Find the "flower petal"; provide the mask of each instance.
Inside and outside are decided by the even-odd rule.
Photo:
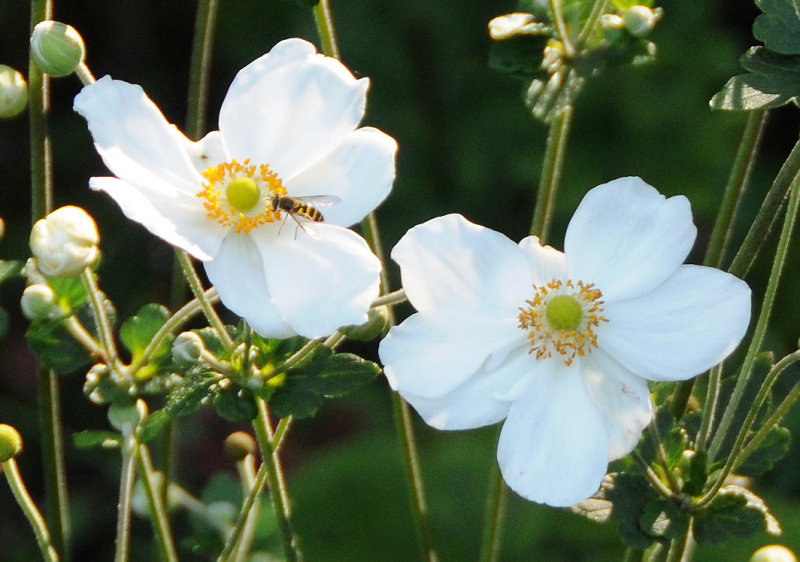
[[[651,380],[666,381],[683,380],[703,372],[721,361],[732,352],[744,336],[750,320],[751,294],[747,284],[728,273],[704,266],[684,265],[669,279],[650,293],[622,302],[607,303],[604,315],[608,321],[597,328],[599,346],[631,372]]]
[[[597,409],[603,417],[609,440],[609,461],[623,457],[635,448],[643,430],[652,420],[652,409],[649,390],[645,380],[631,373],[600,350],[595,350],[592,354],[578,360],[587,390]]]
[[[524,335],[517,327],[517,319],[490,316],[482,309],[440,309],[432,312],[414,314],[398,326],[393,327],[380,345],[379,352],[389,384],[402,395],[408,394],[421,398],[440,398],[452,392],[469,378],[484,374],[480,367],[488,362],[493,351],[505,348],[508,343],[526,344]]]
[[[296,333],[280,314],[272,301],[264,276],[261,256],[253,241],[249,236],[231,233],[225,239],[216,258],[203,264],[209,279],[216,289],[223,304],[232,311],[245,319],[259,335],[269,338],[284,338],[296,335]]]
[[[106,75],[92,85],[84,87],[74,100],[74,109],[86,119],[97,150],[110,170],[117,176],[139,189],[156,204],[163,202],[183,205],[193,202],[195,207],[202,211],[202,205],[193,200],[201,185],[202,178],[193,165],[186,149],[189,140],[167,121],[155,105],[146,95],[140,86],[112,79]]]
[[[526,392],[511,405],[499,439],[497,457],[503,478],[510,488],[526,499],[554,506],[569,506],[590,496],[598,489],[607,468],[609,446],[604,421],[587,392],[580,371],[566,367],[558,361],[550,361],[551,368],[538,373],[536,381],[528,386]]]
[[[322,337],[345,325],[360,324],[367,320],[367,311],[379,292],[380,263],[364,240],[354,232],[338,226],[321,223],[309,224],[302,230],[288,222],[279,232],[278,236],[264,228],[251,232],[261,254],[265,267],[267,287],[278,309],[298,334],[310,338]]]
[[[553,280],[563,280],[566,276],[567,272],[565,255],[550,246],[542,246],[538,237],[534,236],[528,236],[519,243],[520,248],[528,255],[528,259],[532,269],[532,275],[533,283],[540,287]]]
[[[524,251],[516,244],[501,234],[468,221],[461,215],[451,214],[432,219],[409,230],[391,251],[392,258],[400,265],[402,283],[410,301],[417,310],[422,311],[438,308],[487,306],[500,311],[500,315],[517,315],[519,308],[530,295],[533,281],[529,261]]]
[[[369,82],[366,78],[358,80],[337,60],[316,53],[313,45],[303,40],[294,38],[280,42],[268,53],[243,68],[234,79],[223,102],[219,119],[219,128],[229,155],[241,161],[249,158],[253,163],[266,163],[284,180],[292,177],[303,169],[328,153],[356,128],[364,113]]]
[[[594,284],[601,290],[606,301],[626,299],[644,294],[662,282],[681,265],[694,243],[696,233],[688,200],[682,196],[667,199],[636,176],[618,179],[594,188],[587,193],[570,221],[566,234],[565,246],[570,278]]]
[[[479,371],[447,394],[436,398],[425,398],[401,392],[404,399],[412,405],[429,426],[444,430],[460,430],[481,427],[495,423],[506,417],[511,402],[504,398],[521,379],[532,377],[535,370],[535,363],[525,349],[521,349],[508,358],[501,367],[491,372]],[[432,370],[428,373],[439,373]]]
[[[198,259],[205,261],[210,259],[216,255],[224,238],[226,230],[203,215],[199,216],[192,211],[182,212],[182,207],[176,204],[168,205],[158,205],[139,189],[125,181],[112,177],[92,177],[89,183],[91,189],[105,192],[111,196],[128,218],[141,224],[152,233],[169,243],[186,251]],[[170,216],[165,216],[164,211],[169,211]]]
[[[378,206],[389,194],[395,175],[395,158],[397,143],[393,138],[376,129],[365,127],[352,132],[329,154],[293,178],[284,181],[288,194],[297,197],[320,195],[332,195],[339,198],[340,202],[322,210],[327,223],[343,226],[349,226],[361,220]]]

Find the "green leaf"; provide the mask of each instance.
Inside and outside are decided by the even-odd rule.
[[[253,396],[249,390],[232,386],[222,390],[213,397],[213,404],[219,415],[229,421],[251,421],[257,416],[257,410]]]
[[[775,463],[785,456],[789,449],[791,440],[791,435],[789,430],[780,426],[776,426],[771,429],[769,433],[752,454],[743,461],[736,470],[736,472],[745,476],[758,476],[772,469]]]
[[[144,421],[140,426],[138,438],[140,443],[147,443],[160,434],[172,419],[172,417],[163,410],[158,410],[148,415]]]
[[[311,361],[287,372],[283,385],[278,388],[270,400],[270,406],[273,413],[281,418],[290,415],[300,418],[312,416],[320,406],[325,398],[343,396],[359,386],[374,379],[380,372],[378,365],[352,354],[333,354],[326,348],[321,348]]]
[[[30,347],[43,367],[54,370],[57,374],[62,375],[74,372],[89,363],[89,355],[72,337],[59,321],[43,321],[31,323],[25,335]]]
[[[134,361],[141,357],[144,351],[160,328],[164,325],[169,317],[169,310],[159,304],[151,303],[144,306],[133,316],[127,319],[120,328],[120,340],[130,352]],[[156,355],[164,356],[165,353],[169,353],[169,342],[165,340],[161,345]]]
[[[661,497],[650,500],[646,503],[638,523],[639,527],[645,535],[671,540],[684,537],[688,528],[689,518],[675,504]]]
[[[766,531],[772,534],[780,534],[780,526],[774,516],[771,515],[762,499],[746,489],[739,486],[725,486],[712,501],[707,509],[697,512],[694,517],[694,537],[698,544],[714,544],[734,538],[742,538],[760,531]]]
[[[652,543],[656,537],[645,531],[640,524],[648,502],[661,499],[649,484],[643,475],[632,473],[620,473],[614,479],[614,487],[608,491],[607,496],[613,503],[613,510],[610,518],[619,525],[620,537],[626,545],[639,550],[646,550]]]
[[[686,472],[686,481],[683,487],[683,492],[691,496],[697,496],[702,493],[703,489],[708,478],[708,457],[706,451],[695,451],[690,460]]]
[[[181,382],[170,391],[163,412],[171,418],[191,415],[201,408],[204,404],[208,402],[213,394],[211,388],[215,383],[217,379],[215,376],[210,376],[204,373],[187,375]]]
[[[13,277],[18,276],[22,269],[24,264],[22,261],[14,260],[0,260],[0,283],[4,282]]]
[[[70,309],[77,309],[85,305],[88,299],[88,295],[80,277],[66,278],[48,277],[47,282],[56,295],[56,301],[60,303],[66,303]]]
[[[757,17],[753,26],[753,33],[756,39],[762,41],[767,48],[777,53],[786,54],[800,54],[800,17],[796,11],[792,0],[756,0],[756,4],[764,13]]]
[[[73,442],[76,448],[81,449],[85,449],[101,447],[106,449],[113,448],[119,448],[122,439],[122,435],[116,432],[108,431],[98,431],[84,430],[73,435]]]

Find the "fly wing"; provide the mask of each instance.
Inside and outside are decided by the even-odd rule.
[[[337,204],[342,201],[339,197],[332,195],[309,195],[311,196],[293,197],[294,200],[313,206],[314,208],[327,207]]]

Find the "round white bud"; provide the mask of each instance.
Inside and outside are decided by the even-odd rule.
[[[56,318],[61,314],[61,310],[56,301],[56,296],[54,292],[48,285],[36,283],[25,288],[21,297],[20,303],[23,314],[26,318],[33,321],[38,320],[44,320]]]
[[[95,262],[99,254],[99,235],[94,221],[90,215],[82,209],[74,206],[66,206],[58,209],[34,224],[30,237],[30,247],[37,260],[38,267],[45,275],[65,278],[77,276],[87,267]]]
[[[23,111],[27,104],[28,99],[27,86],[24,76],[16,70],[6,65],[0,65],[0,118],[12,118],[18,115]]]
[[[749,562],[797,562],[797,559],[791,550],[784,546],[780,545],[768,545],[756,550],[751,557]]]
[[[30,41],[32,55],[38,67],[44,72],[54,77],[59,77],[69,75],[83,62],[85,55],[85,46],[81,36],[73,27],[60,22],[48,20],[38,23],[34,28]]]
[[[655,11],[648,7],[637,5],[630,8],[624,13],[623,17],[625,28],[630,34],[636,37],[643,37],[650,33],[660,17],[661,12]]]

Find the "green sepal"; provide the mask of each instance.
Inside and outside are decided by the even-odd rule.
[[[283,384],[277,387],[269,400],[271,411],[279,417],[293,416],[299,418],[312,416],[321,405],[325,398],[338,397],[345,395],[356,388],[374,379],[380,372],[378,365],[352,354],[343,353],[333,354],[328,348],[320,347],[310,360],[286,372]]]
[[[791,439],[791,434],[789,430],[783,427],[775,426],[770,431],[764,439],[754,451],[735,469],[737,473],[746,476],[755,477],[765,473],[772,469],[776,462],[783,458],[789,450]]]
[[[755,38],[763,42],[766,48],[777,53],[786,54],[800,54],[800,15],[795,8],[793,0],[756,0],[756,4],[763,13],[757,17],[753,25],[753,34]]]
[[[132,361],[137,361],[142,355],[158,331],[166,322],[170,315],[168,309],[160,304],[151,303],[143,306],[136,314],[125,321],[120,328],[119,333],[121,342],[131,354]],[[159,359],[163,360],[170,355],[170,341],[175,338],[171,336],[164,339],[158,349],[151,357],[151,363],[156,363]]]
[[[48,277],[47,282],[50,287],[54,292],[56,297],[56,302],[60,304],[63,308],[74,310],[80,308],[86,304],[88,300],[88,295],[83,283],[79,277],[66,278]]]
[[[757,532],[765,531],[773,535],[780,534],[781,530],[778,521],[770,512],[762,499],[743,487],[730,485],[723,488],[720,492],[711,502],[706,509],[698,511],[694,516],[693,534],[697,544],[716,544],[730,539],[747,537]]]
[[[74,446],[79,449],[101,448],[108,449],[114,449],[119,448],[123,438],[120,433],[111,431],[104,431],[86,430],[73,434],[73,442]]]

